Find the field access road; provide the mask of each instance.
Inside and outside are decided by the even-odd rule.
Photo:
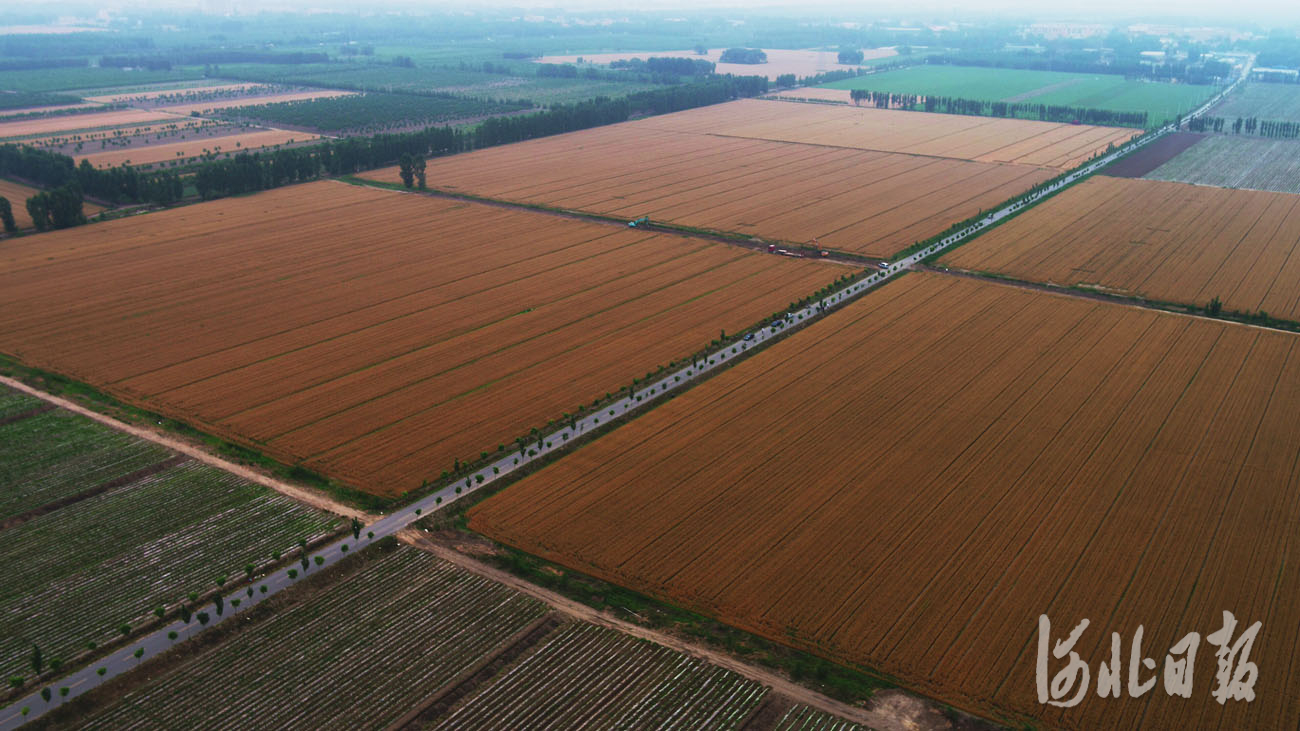
[[[102,660],[49,685],[51,700],[45,701],[38,690],[0,710],[0,731],[16,728],[67,701],[123,673],[180,642],[251,607],[295,583],[296,578],[336,563],[350,551],[366,546],[373,540],[392,535],[429,513],[563,448],[567,442],[609,422],[636,412],[663,396],[683,389],[789,330],[797,329],[913,267],[922,260],[971,237],[1035,202],[1093,173],[1121,157],[1176,129],[1172,123],[1087,164],[1020,202],[1004,206],[958,232],[901,259],[884,263],[847,287],[752,332],[747,339],[735,339],[716,352],[662,376],[595,412],[538,437],[522,451],[516,451],[364,527],[358,540],[348,535],[313,552],[309,569],[303,573],[301,565],[276,571],[257,582],[252,597],[245,590],[226,595],[224,614],[217,616],[212,605],[205,608],[210,616],[209,623],[175,621],[147,635],[142,636]],[[1202,115],[1241,82],[1240,78],[1186,118]],[[319,567],[314,563],[317,556],[323,561]],[[238,607],[232,606],[235,599],[242,601]],[[137,649],[143,652],[138,660],[135,656]]]

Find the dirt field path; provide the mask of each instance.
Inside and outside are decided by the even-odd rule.
[[[218,457],[196,447],[160,432],[131,425],[83,407],[75,403],[30,387],[22,382],[0,375],[0,383],[43,400],[59,407],[87,417],[115,429],[158,444],[167,448],[274,490],[307,505],[348,518],[354,517],[366,523],[373,522],[377,517],[333,500],[314,491],[288,484],[269,476]]]
[[[864,709],[848,705],[796,684],[777,674],[743,662],[733,657],[664,633],[621,620],[476,560],[433,541],[417,529],[409,528],[396,533],[399,540],[433,554],[466,570],[504,585],[539,600],[566,615],[652,642],[725,668],[764,685],[796,702],[867,726],[878,731],[914,731],[921,729],[949,727],[944,718],[926,701],[900,693],[883,693],[873,708]],[[936,719],[945,722],[942,726],[935,726]]]

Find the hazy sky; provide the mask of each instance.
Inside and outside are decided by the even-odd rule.
[[[518,8],[538,9],[547,14],[568,10],[578,12],[607,10],[615,14],[640,11],[726,9],[737,13],[746,10],[762,13],[779,12],[826,18],[871,19],[888,16],[907,18],[922,22],[1005,14],[1020,18],[1108,23],[1143,19],[1204,19],[1226,24],[1258,23],[1270,26],[1300,26],[1300,0],[1104,0],[900,0],[884,0],[877,2],[834,2],[823,0],[801,3],[782,0],[638,0],[634,4],[621,0],[372,0],[362,3],[351,0],[233,0],[234,5],[247,13],[261,9],[288,10],[313,8],[349,12],[375,12],[387,7],[394,9],[471,11],[477,8],[487,9]],[[73,0],[73,7],[177,9],[200,10],[213,7],[213,0],[106,0],[101,4],[91,5]],[[57,12],[69,12],[67,0],[28,0],[22,7]],[[232,0],[221,0],[216,6],[229,5]]]

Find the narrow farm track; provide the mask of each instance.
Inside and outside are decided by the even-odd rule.
[[[399,540],[425,551],[472,573],[491,579],[541,601],[567,616],[643,639],[727,669],[766,686],[806,706],[866,725],[878,731],[905,731],[912,727],[903,719],[887,712],[853,707],[796,684],[777,674],[741,661],[730,655],[651,629],[627,622],[529,582],[432,541],[418,530],[406,529],[397,534]]]
[[[0,383],[69,411],[86,417],[115,429],[159,445],[273,490],[312,507],[349,518],[354,517],[365,522],[374,522],[376,516],[338,502],[318,492],[295,486],[224,459],[192,445],[157,431],[131,425],[95,411],[83,407],[69,400],[41,391],[9,377],[0,376]]]

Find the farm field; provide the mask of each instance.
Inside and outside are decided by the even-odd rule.
[[[216,120],[174,117],[158,122],[111,127],[95,131],[58,133],[45,136],[23,138],[21,144],[45,148],[74,147],[80,144],[83,150],[87,145],[101,149],[110,146],[124,145],[140,140],[158,140],[168,136],[178,137],[190,130],[206,130],[221,124]]]
[[[14,417],[18,414],[26,412],[43,405],[43,401],[27,395],[4,387],[0,387],[0,420]]]
[[[1300,194],[1300,141],[1212,135],[1180,154],[1145,176],[1149,180],[1171,181],[1231,188],[1239,188]]]
[[[1300,515],[1295,454],[1300,447],[1300,339],[1297,335],[935,274],[908,274],[491,497],[470,511],[470,527],[529,552],[824,656],[877,669],[944,701],[997,718],[1063,728],[1159,727],[1290,728],[1300,722],[1300,679],[1289,660],[1300,634],[1294,594],[1300,590],[1300,564],[1291,526]],[[1170,697],[1159,689],[1142,698],[1098,698],[1093,685],[1078,707],[1057,710],[1038,703],[1034,676],[1038,615],[1049,615],[1055,641],[1086,617],[1092,623],[1074,648],[1091,669],[1109,657],[1111,631],[1128,640],[1144,625],[1143,651],[1158,659],[1188,632],[1212,633],[1222,627],[1224,610],[1264,628],[1249,658],[1259,670],[1255,703],[1213,701],[1213,650],[1202,644],[1191,698]]]
[[[0,122],[0,139],[20,138],[71,132],[77,130],[88,130],[137,124],[170,121],[179,121],[181,117],[163,112],[140,110],[121,110],[115,111],[36,118],[7,122]]]
[[[27,199],[39,193],[38,189],[5,179],[0,177],[0,196],[9,200],[16,224],[20,230],[32,228],[33,224],[31,217],[26,208]],[[83,203],[83,210],[86,216],[92,216],[102,212],[105,208],[89,203]]]
[[[763,49],[767,56],[767,64],[753,64],[719,63],[724,48],[715,48],[701,55],[692,50],[633,53],[617,53],[543,56],[537,60],[541,63],[574,64],[581,58],[585,64],[608,65],[611,61],[637,58],[642,60],[654,57],[674,57],[707,60],[716,64],[715,73],[741,76],[764,75],[771,81],[784,74],[794,74],[799,77],[807,77],[830,71],[857,69],[858,65],[838,64],[837,51],[773,49]],[[864,66],[870,60],[896,57],[897,53],[893,48],[864,49]]]
[[[68,114],[78,110],[95,108],[99,108],[101,105],[89,103],[71,103],[73,104],[51,105],[37,107],[9,108],[0,107],[0,119],[9,118],[25,115],[33,115],[37,114],[50,115]]]
[[[119,701],[85,719],[83,728],[170,727],[219,728],[256,718],[258,727],[333,729],[384,728],[484,656],[509,642],[512,636],[546,614],[546,606],[498,584],[460,570],[418,550],[399,546],[379,556],[343,581],[332,582],[309,599],[280,610],[177,669],[124,695]],[[231,708],[241,709],[236,719]]]
[[[822,88],[845,90],[863,89],[881,92],[967,98],[982,100],[1070,106],[1130,112],[1146,112],[1152,124],[1192,110],[1215,93],[1216,87],[1128,80],[1122,76],[942,65],[924,65],[888,71],[825,84]]]
[[[1263,120],[1288,121],[1300,121],[1300,86],[1292,84],[1266,83],[1257,82],[1245,84],[1224,99],[1209,112],[1209,116],[1218,116],[1230,119],[1254,117]]]
[[[1064,169],[1074,168],[1090,157],[1139,134],[1138,130],[1020,120],[788,102],[777,100],[742,100],[650,118],[633,124],[650,129],[866,150],[913,154],[980,162],[1007,163]]]
[[[1053,171],[1029,166],[991,164],[700,134],[684,134],[629,125],[615,126],[535,140],[427,162],[427,177],[437,189],[630,219],[647,215],[653,220],[700,229],[737,233],[802,244],[815,237],[821,246],[883,258],[1054,176]],[[361,174],[363,178],[396,183],[399,170],[391,168]]]
[[[864,727],[857,724],[803,705],[794,705],[776,724],[773,731],[869,731]]]
[[[211,152],[229,156],[241,151],[249,151],[316,140],[319,136],[311,133],[278,129],[238,133],[219,136],[202,136],[179,142],[111,149],[75,156],[78,162],[84,159],[97,167],[107,167],[127,163],[137,166],[196,158]]]
[[[425,727],[431,729],[502,728],[583,728],[738,729],[760,703],[768,689],[752,680],[665,647],[585,623],[572,623],[551,634],[518,664],[492,679],[488,685],[440,720]]]
[[[1232,190],[1176,183],[1097,176],[1050,199],[941,258],[941,263],[956,268],[1003,274],[1020,279],[1089,288],[1161,301],[1204,306],[1217,296],[1226,311],[1263,312],[1285,319],[1300,320],[1300,196],[1260,191]]]
[[[406,68],[383,64],[318,64],[274,70],[263,66],[224,66],[224,70],[236,76],[271,82],[378,91],[402,91],[445,92],[475,98],[509,101],[527,101],[540,105],[570,103],[601,96],[615,97],[662,87],[647,83],[502,74],[428,67]]]
[[[98,225],[93,228],[10,241],[0,265],[0,308],[11,314],[0,327],[0,352],[101,387],[117,396],[381,495],[399,495],[498,445],[512,445],[515,438],[708,344],[721,331],[738,332],[851,271],[836,264],[771,256],[733,246],[490,206],[321,181]]]
[[[801,243],[816,237],[821,246],[884,258],[1058,174],[1058,168],[1044,166],[1076,164],[1112,142],[1126,140],[1135,131],[770,101],[744,101],[540,139],[428,161],[428,178],[437,189],[630,219],[645,215],[671,224]],[[394,183],[399,179],[396,167],[362,174],[363,178]]]
[[[156,111],[182,116],[188,116],[195,112],[201,115],[255,105],[290,102],[299,102],[317,99],[327,99],[354,95],[357,92],[334,90],[311,90],[264,95],[239,97],[228,99],[215,99],[189,103],[156,107]]]
[[[168,452],[152,443],[104,427],[86,418],[61,410],[51,410],[0,426],[0,483],[6,487],[0,495],[0,521],[90,489],[162,462],[170,456]],[[42,406],[45,402],[6,389],[2,393],[6,403],[15,400],[22,405],[15,413]]]
[[[44,505],[44,514],[30,514],[15,524],[0,524],[5,539],[0,548],[0,672],[6,677],[27,673],[31,645],[38,644],[47,658],[70,659],[90,641],[101,643],[116,636],[119,624],[140,620],[161,604],[173,605],[191,591],[206,591],[218,576],[240,574],[245,564],[268,561],[273,551],[288,551],[300,540],[330,533],[337,520],[220,470],[173,457],[164,449],[61,410],[53,410],[0,426],[0,480],[6,487],[0,516],[8,518]]]
[[[234,93],[253,93],[265,88],[264,84],[248,83],[229,83],[201,86],[183,86],[178,88],[174,85],[164,85],[160,88],[137,89],[84,97],[87,102],[110,103],[145,103],[156,102],[161,99],[168,99],[193,95],[204,95],[227,92]]]
[[[421,96],[406,94],[367,93],[331,98],[296,101],[277,101],[273,98],[266,104],[257,104],[258,99],[251,99],[249,105],[218,111],[217,116],[338,133],[346,131],[351,134],[373,133],[386,130],[397,130],[473,119],[529,109],[528,105],[466,98]]]
[[[0,71],[0,89],[31,92],[85,90],[118,86],[153,84],[202,79],[202,68],[175,68],[165,71],[133,70],[99,67],[74,67],[16,71]]]

